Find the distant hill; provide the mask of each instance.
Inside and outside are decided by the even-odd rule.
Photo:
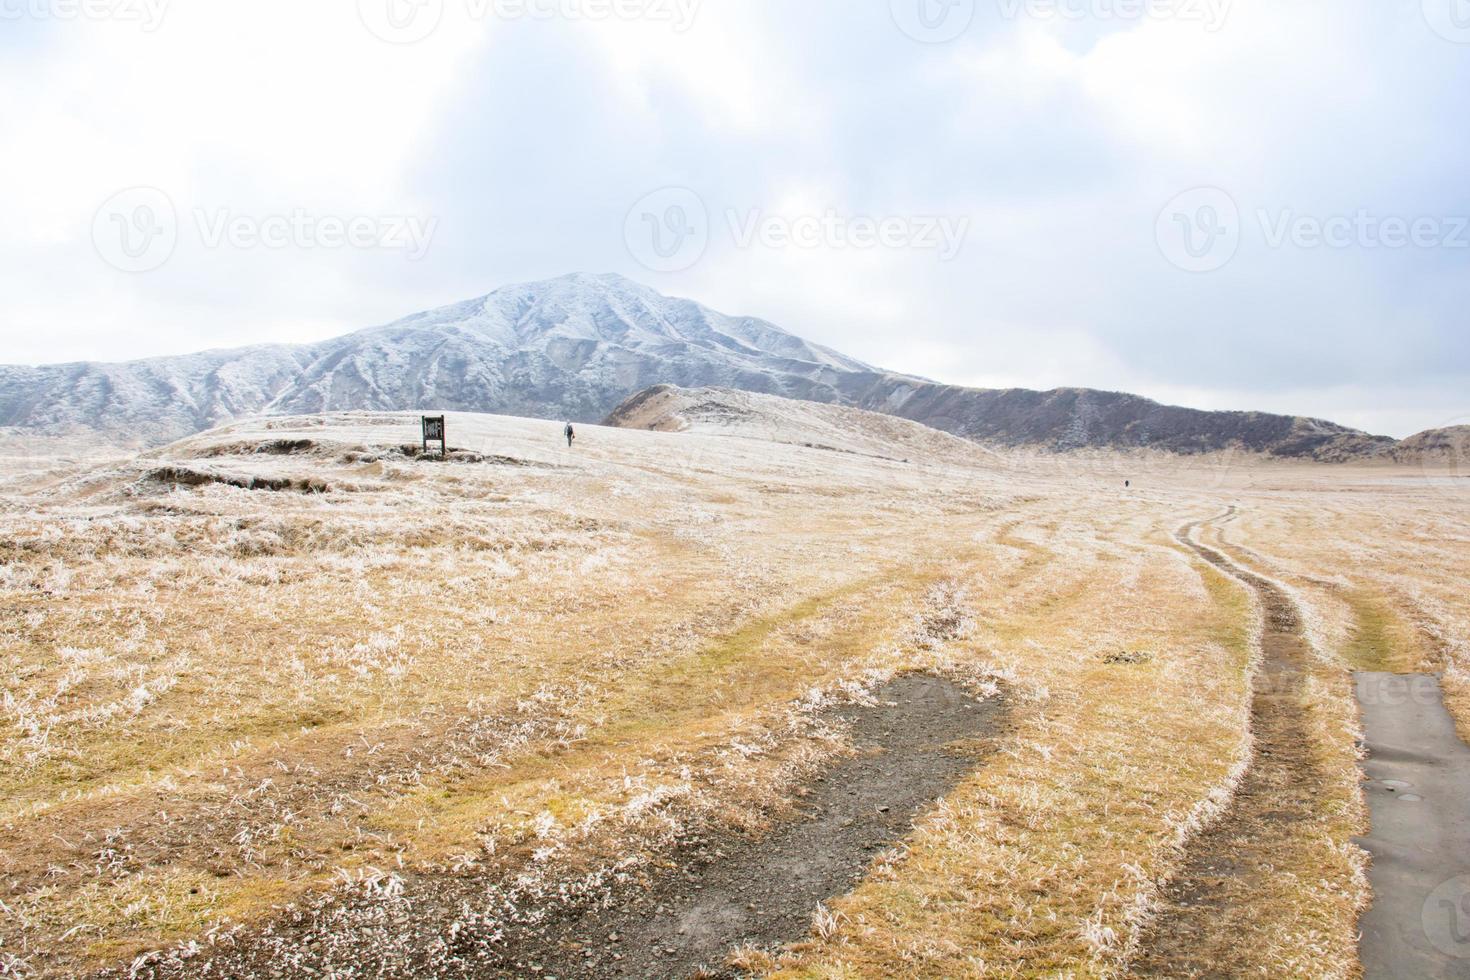
[[[843,405],[825,404],[720,388],[684,389],[664,384],[634,395],[611,413],[605,423],[613,427],[671,432],[693,432],[749,437],[806,447],[902,461],[912,459],[993,460],[994,453],[970,441],[911,421]]]
[[[1397,443],[1320,420],[1245,412],[1210,412],[1166,406],[1132,395],[1073,388],[1047,392],[969,389],[888,372],[797,337],[764,320],[723,315],[690,300],[671,298],[617,275],[577,275],[507,287],[481,297],[316,344],[263,346],[127,362],[0,367],[0,426],[12,435],[65,434],[123,445],[157,445],[251,415],[362,411],[452,410],[592,422],[601,420],[630,396],[660,384],[692,388],[717,387],[855,407],[896,416],[991,446],[1027,446],[1059,451],[1088,448],[1148,448],[1184,454],[1233,449],[1297,458],[1340,460],[1382,456]]]
[[[887,378],[871,390],[858,393],[853,402],[861,407],[884,411],[987,444],[1010,447],[1033,446],[1059,451],[1089,448],[1146,449],[1191,454],[1231,449],[1283,457],[1336,461],[1376,457],[1396,446],[1395,439],[1371,435],[1322,420],[1254,412],[1208,411],[1164,405],[1136,395],[1073,388],[1048,391],[976,389]]]
[[[1428,430],[1402,440],[1394,447],[1392,455],[1395,460],[1403,463],[1464,465],[1470,462],[1470,425],[1464,425]]]

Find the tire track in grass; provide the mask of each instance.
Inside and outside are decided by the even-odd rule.
[[[1260,661],[1252,682],[1250,723],[1255,755],[1227,811],[1193,841],[1180,873],[1162,892],[1159,912],[1142,940],[1142,952],[1133,964],[1133,975],[1155,977],[1271,975],[1279,917],[1293,910],[1282,903],[1300,892],[1301,883],[1290,862],[1300,856],[1303,842],[1323,834],[1318,787],[1327,779],[1320,761],[1314,756],[1304,701],[1310,651],[1295,604],[1280,586],[1234,563],[1225,554],[1195,541],[1194,532],[1204,521],[1182,527],[1176,538],[1203,560],[1257,593],[1263,616]]]

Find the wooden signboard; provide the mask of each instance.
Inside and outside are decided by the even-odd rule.
[[[430,442],[438,442],[442,457],[447,455],[446,416],[432,417],[426,416],[422,418],[423,434],[423,451],[427,454]]]

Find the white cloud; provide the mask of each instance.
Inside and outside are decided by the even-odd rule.
[[[1169,266],[1152,238],[1159,209],[1179,192],[1204,183],[1225,187],[1248,217],[1260,208],[1326,216],[1361,208],[1391,215],[1470,213],[1462,170],[1470,149],[1460,94],[1470,79],[1470,50],[1440,40],[1410,5],[1353,0],[1235,0],[1220,30],[1168,17],[1127,25],[984,17],[951,45],[916,45],[895,28],[883,3],[702,0],[685,31],[664,20],[483,20],[462,0],[446,0],[443,25],[419,44],[386,45],[358,23],[356,3],[174,1],[156,32],[116,23],[26,24],[0,52],[0,85],[22,94],[0,115],[1,325],[8,360],[121,357],[249,342],[320,337],[476,294],[516,279],[612,268],[735,313],[752,313],[871,361],[958,382],[1039,386],[1087,384],[1223,405],[1314,412],[1388,431],[1467,413],[1452,405],[1470,366],[1460,315],[1470,297],[1459,254],[1270,249],[1248,234],[1228,268],[1196,277]],[[341,216],[410,213],[441,222],[426,259],[340,250],[205,249],[189,234],[159,271],[129,276],[106,267],[89,241],[94,209],[113,192],[138,183],[166,188],[180,210],[228,208],[258,217],[300,209]],[[964,250],[950,263],[920,251],[738,248],[719,240],[692,271],[655,278],[629,257],[620,232],[629,206],[669,183],[695,188],[720,223],[727,208],[785,214],[943,215],[971,222]]]
[[[260,0],[247,7],[205,3],[174,4],[155,32],[124,23],[83,21],[52,25],[46,55],[0,69],[0,85],[30,97],[12,100],[0,122],[0,192],[9,232],[0,248],[6,266],[32,270],[7,289],[0,315],[17,329],[9,357],[53,359],[56,352],[105,357],[256,339],[249,331],[272,316],[257,305],[266,285],[276,289],[280,327],[301,323],[287,263],[304,261],[300,254],[280,252],[262,267],[258,257],[205,251],[197,236],[183,233],[176,258],[153,278],[127,276],[108,267],[93,252],[90,236],[97,207],[123,188],[142,185],[166,191],[189,229],[193,210],[226,208],[262,217],[303,208],[344,217],[400,212],[414,207],[401,179],[435,124],[435,108],[452,90],[459,62],[482,41],[471,33],[443,30],[421,45],[403,48],[385,44],[365,31],[351,6]],[[266,276],[242,309],[230,286],[239,271],[255,268]],[[200,309],[189,295],[203,280],[217,290]],[[321,279],[352,255],[322,255]],[[25,294],[38,275],[48,280],[44,295]]]

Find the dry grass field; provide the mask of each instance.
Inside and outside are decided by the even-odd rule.
[[[595,900],[602,890],[657,873],[674,843],[696,833],[762,834],[782,822],[827,765],[852,753],[848,732],[824,708],[863,700],[894,675],[934,673],[1004,707],[972,770],[872,861],[855,888],[814,910],[811,931],[783,948],[738,950],[735,968],[784,978],[1168,975],[1186,912],[1172,884],[1227,813],[1256,758],[1251,716],[1265,621],[1259,594],[1190,547],[1181,530],[1278,586],[1294,605],[1305,637],[1304,683],[1292,692],[1293,777],[1308,802],[1289,822],[1267,806],[1234,814],[1274,874],[1228,882],[1229,916],[1194,916],[1188,934],[1241,975],[1354,977],[1357,914],[1367,899],[1363,856],[1350,840],[1364,829],[1350,668],[1444,670],[1458,720],[1470,732],[1470,489],[1414,470],[1290,466],[1253,460],[997,455],[932,432],[853,413],[852,420],[714,421],[677,433],[587,428],[569,451],[556,423],[451,415],[449,461],[415,457],[417,416],[345,415],[238,424],[124,462],[12,470],[0,492],[0,975],[227,975],[271,943],[305,969],[351,976],[354,959],[445,976],[495,942],[497,924]],[[271,924],[308,914],[333,924],[331,937],[298,943]],[[408,907],[423,927],[408,939],[382,926]]]

